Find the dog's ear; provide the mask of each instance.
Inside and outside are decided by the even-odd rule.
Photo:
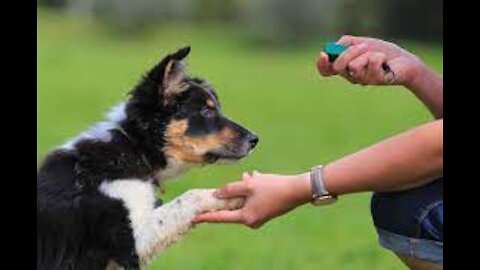
[[[185,90],[186,86],[183,82],[186,77],[187,77],[185,67],[184,61],[190,51],[190,47],[188,46],[181,49],[174,53],[168,55],[156,66],[148,73],[148,79],[154,82],[157,86],[158,92],[162,98],[165,105],[171,98],[171,97]]]

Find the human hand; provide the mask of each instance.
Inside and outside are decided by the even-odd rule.
[[[333,64],[329,62],[328,55],[323,51],[317,61],[317,68],[322,76],[340,75],[354,84],[369,85],[378,85],[391,84],[402,85],[411,88],[417,77],[422,75],[426,68],[424,64],[418,57],[394,44],[389,42],[378,39],[366,37],[358,37],[345,35],[336,42],[350,47],[338,57]],[[382,67],[384,63],[394,72],[386,72]],[[394,76],[393,78],[388,76]]]
[[[194,223],[236,223],[243,224],[251,228],[258,228],[270,220],[284,214],[309,201],[311,197],[311,190],[309,174],[293,175],[294,176],[285,175],[263,174],[254,171],[253,175],[244,172],[242,181],[230,183],[217,191],[216,196],[220,199],[225,199],[239,197],[245,197],[245,203],[242,209],[211,212],[200,214],[194,221]]]

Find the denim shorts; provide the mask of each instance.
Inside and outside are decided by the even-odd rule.
[[[443,264],[443,177],[424,186],[410,190],[400,192],[378,193],[373,194],[371,202],[371,210],[374,224],[378,234],[380,244],[384,247],[396,253],[407,257],[424,260],[435,263]]]

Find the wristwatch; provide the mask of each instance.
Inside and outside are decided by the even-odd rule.
[[[337,196],[331,194],[326,190],[323,178],[323,165],[319,165],[312,168],[310,172],[310,177],[312,188],[312,199],[311,203],[316,206],[320,206],[327,205],[331,204],[337,201]]]

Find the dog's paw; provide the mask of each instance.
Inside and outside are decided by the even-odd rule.
[[[244,198],[219,199],[214,196],[215,189],[195,189],[189,191],[184,194],[187,199],[191,200],[193,204],[197,206],[197,214],[210,211],[228,210],[232,210],[237,209],[242,207],[244,203]]]
[[[223,209],[218,209],[221,210],[234,210],[243,207],[245,200],[244,198],[234,198],[230,199],[226,199],[220,200],[224,202],[225,206]]]

